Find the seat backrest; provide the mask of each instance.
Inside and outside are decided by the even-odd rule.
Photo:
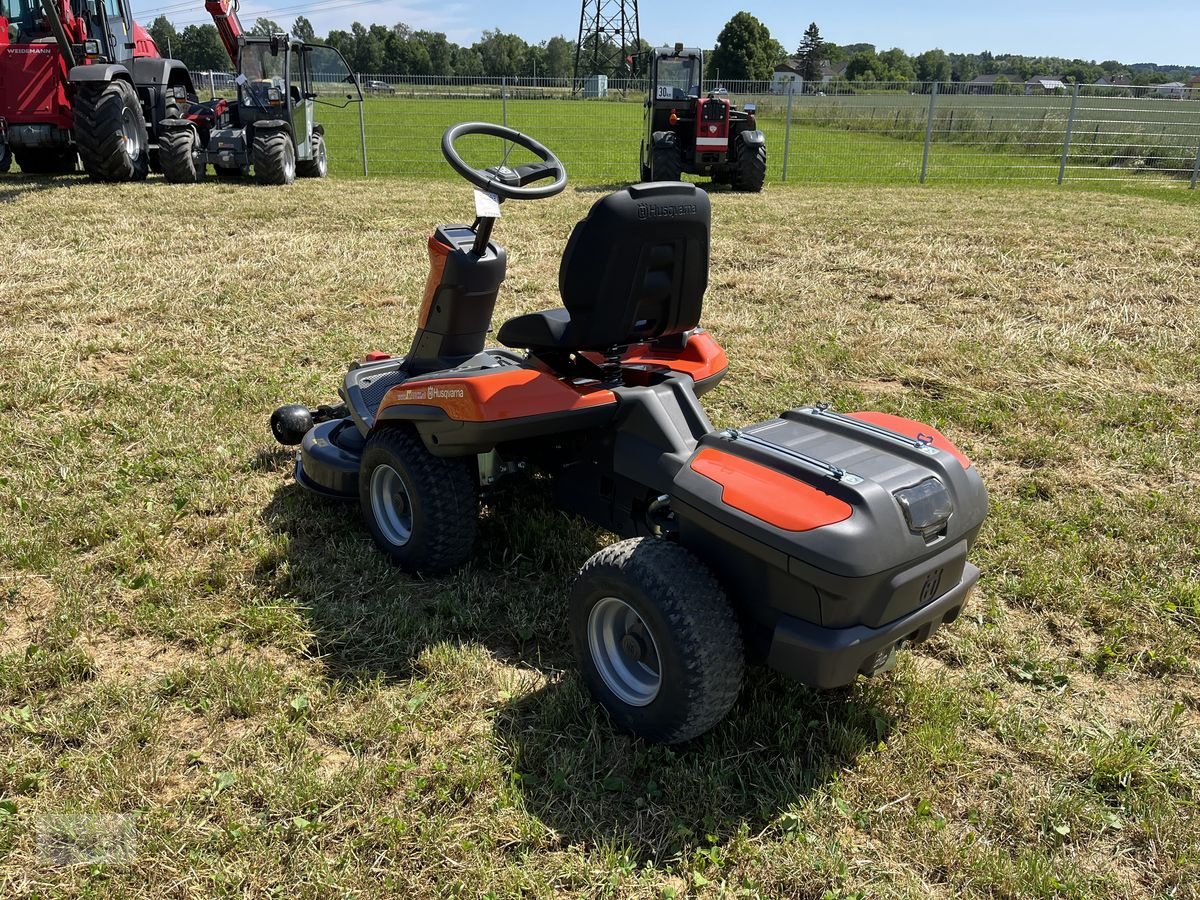
[[[563,255],[559,276],[560,295],[570,315],[572,343],[583,349],[599,350],[684,332],[698,325],[708,277],[710,230],[710,204],[707,194],[691,184],[663,182],[635,185],[609,195],[594,204],[587,217],[575,226]]]

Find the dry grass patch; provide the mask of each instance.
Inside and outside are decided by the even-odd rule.
[[[282,192],[230,184],[106,186],[12,180],[0,192],[12,241],[0,279],[0,407],[6,414],[0,457],[0,891],[6,896],[329,896],[1198,897],[1200,880],[1200,556],[1199,414],[1200,272],[1193,196],[996,189],[770,187],[763,196],[714,195],[713,254],[706,322],[731,355],[731,377],[706,403],[718,426],[758,421],[802,401],[828,400],[845,409],[873,407],[934,422],[969,452],[992,491],[992,513],[976,553],[985,581],[965,617],[889,676],[826,696],[756,671],[728,722],[687,748],[652,748],[613,732],[577,683],[562,615],[564,591],[579,563],[611,538],[557,514],[544,496],[506,497],[484,511],[477,561],[448,579],[406,580],[381,561],[352,511],[313,502],[290,481],[290,457],[271,445],[266,418],[281,401],[327,402],[347,361],[372,348],[404,351],[425,281],[425,236],[434,223],[471,217],[469,191],[451,182],[302,183]],[[555,304],[558,259],[572,225],[600,194],[580,189],[543,204],[507,204],[497,233],[510,252],[498,318]],[[37,839],[61,813],[134,817],[137,857],[117,864],[56,868]]]

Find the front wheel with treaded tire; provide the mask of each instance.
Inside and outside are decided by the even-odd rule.
[[[256,132],[253,143],[252,158],[255,178],[260,185],[291,185],[296,177],[296,158],[291,136],[285,131],[276,131]]]
[[[729,712],[741,689],[745,663],[739,623],[725,593],[709,570],[687,548],[660,538],[636,538],[617,543],[593,555],[579,572],[572,590],[568,618],[585,685],[617,726],[654,743],[672,744],[689,740],[711,729]]]
[[[679,146],[673,142],[653,147],[651,161],[651,176],[653,181],[658,182],[668,181],[673,182],[680,181],[682,173],[682,158]]]
[[[409,572],[436,573],[448,571],[465,563],[472,554],[478,522],[478,498],[472,472],[464,459],[434,457],[410,427],[384,427],[371,434],[365,445],[359,471],[359,501],[366,523],[379,548],[397,565]]]
[[[141,105],[134,87],[127,81],[115,80],[110,82],[80,85],[73,103],[75,137],[80,159],[87,174],[94,180],[108,182],[136,181],[146,178],[149,170],[149,141]]]
[[[733,176],[730,184],[734,190],[745,192],[761,192],[765,179],[767,168],[767,156],[765,144],[749,144],[740,135],[737,139]]]
[[[326,178],[328,169],[326,145],[322,134],[314,134],[312,138],[312,158],[308,160],[298,160],[296,164],[298,176],[306,178]]]
[[[197,183],[203,179],[206,167],[202,159],[202,154],[197,133],[190,127],[166,132],[161,138],[159,148],[159,159],[165,180],[172,183]]]

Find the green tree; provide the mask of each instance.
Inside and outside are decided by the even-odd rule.
[[[925,82],[935,81],[940,82],[947,82],[951,80],[952,70],[950,61],[945,52],[939,49],[935,49],[924,52],[917,57],[915,67],[917,80]]]
[[[180,35],[173,24],[164,15],[160,15],[151,24],[148,31],[158,48],[161,55],[167,56],[181,52],[181,44]]]
[[[268,36],[272,34],[281,33],[285,31],[281,25],[271,19],[263,17],[260,17],[255,20],[254,26],[250,29],[250,34]]]
[[[742,11],[735,14],[726,24],[718,36],[717,45],[708,62],[707,67],[710,73],[719,73],[720,78],[727,81],[746,80],[766,81],[771,79],[774,67],[783,55],[781,45],[771,37],[768,27],[749,12]]]
[[[559,78],[567,78],[572,76],[573,72],[574,43],[561,36],[551,37],[545,44],[544,57],[544,77]]]
[[[526,59],[528,47],[527,43],[517,35],[504,33],[498,29],[489,31],[485,30],[480,41],[473,45],[472,49],[478,52],[482,61],[483,73],[489,76],[515,76],[527,73]]]
[[[452,54],[453,46],[448,40],[444,33],[421,30],[413,34],[413,40],[424,47],[429,59],[429,74],[441,76],[453,75]]]
[[[845,73],[846,80],[855,81],[878,81],[885,80],[878,70],[880,62],[874,53],[858,52],[849,60]]]
[[[893,48],[879,54],[878,60],[883,69],[881,73],[883,80],[892,81],[915,81],[915,71],[912,59],[902,50],[898,48]]]
[[[298,16],[295,20],[293,24],[291,33],[298,39],[307,43],[312,43],[316,42],[316,38],[315,31],[311,22],[305,16]]]
[[[826,61],[824,47],[825,43],[821,36],[816,22],[810,24],[805,32],[796,54],[800,64],[801,74],[806,83],[820,83],[821,79],[822,64]]]
[[[228,69],[232,64],[215,26],[210,24],[187,26],[180,35],[180,45],[177,51],[178,57],[191,71],[206,71]]]

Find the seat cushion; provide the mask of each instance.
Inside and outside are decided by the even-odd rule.
[[[497,335],[498,340],[505,346],[516,349],[573,349],[570,344],[571,320],[569,312],[564,307],[521,315],[507,320],[501,327]]]

